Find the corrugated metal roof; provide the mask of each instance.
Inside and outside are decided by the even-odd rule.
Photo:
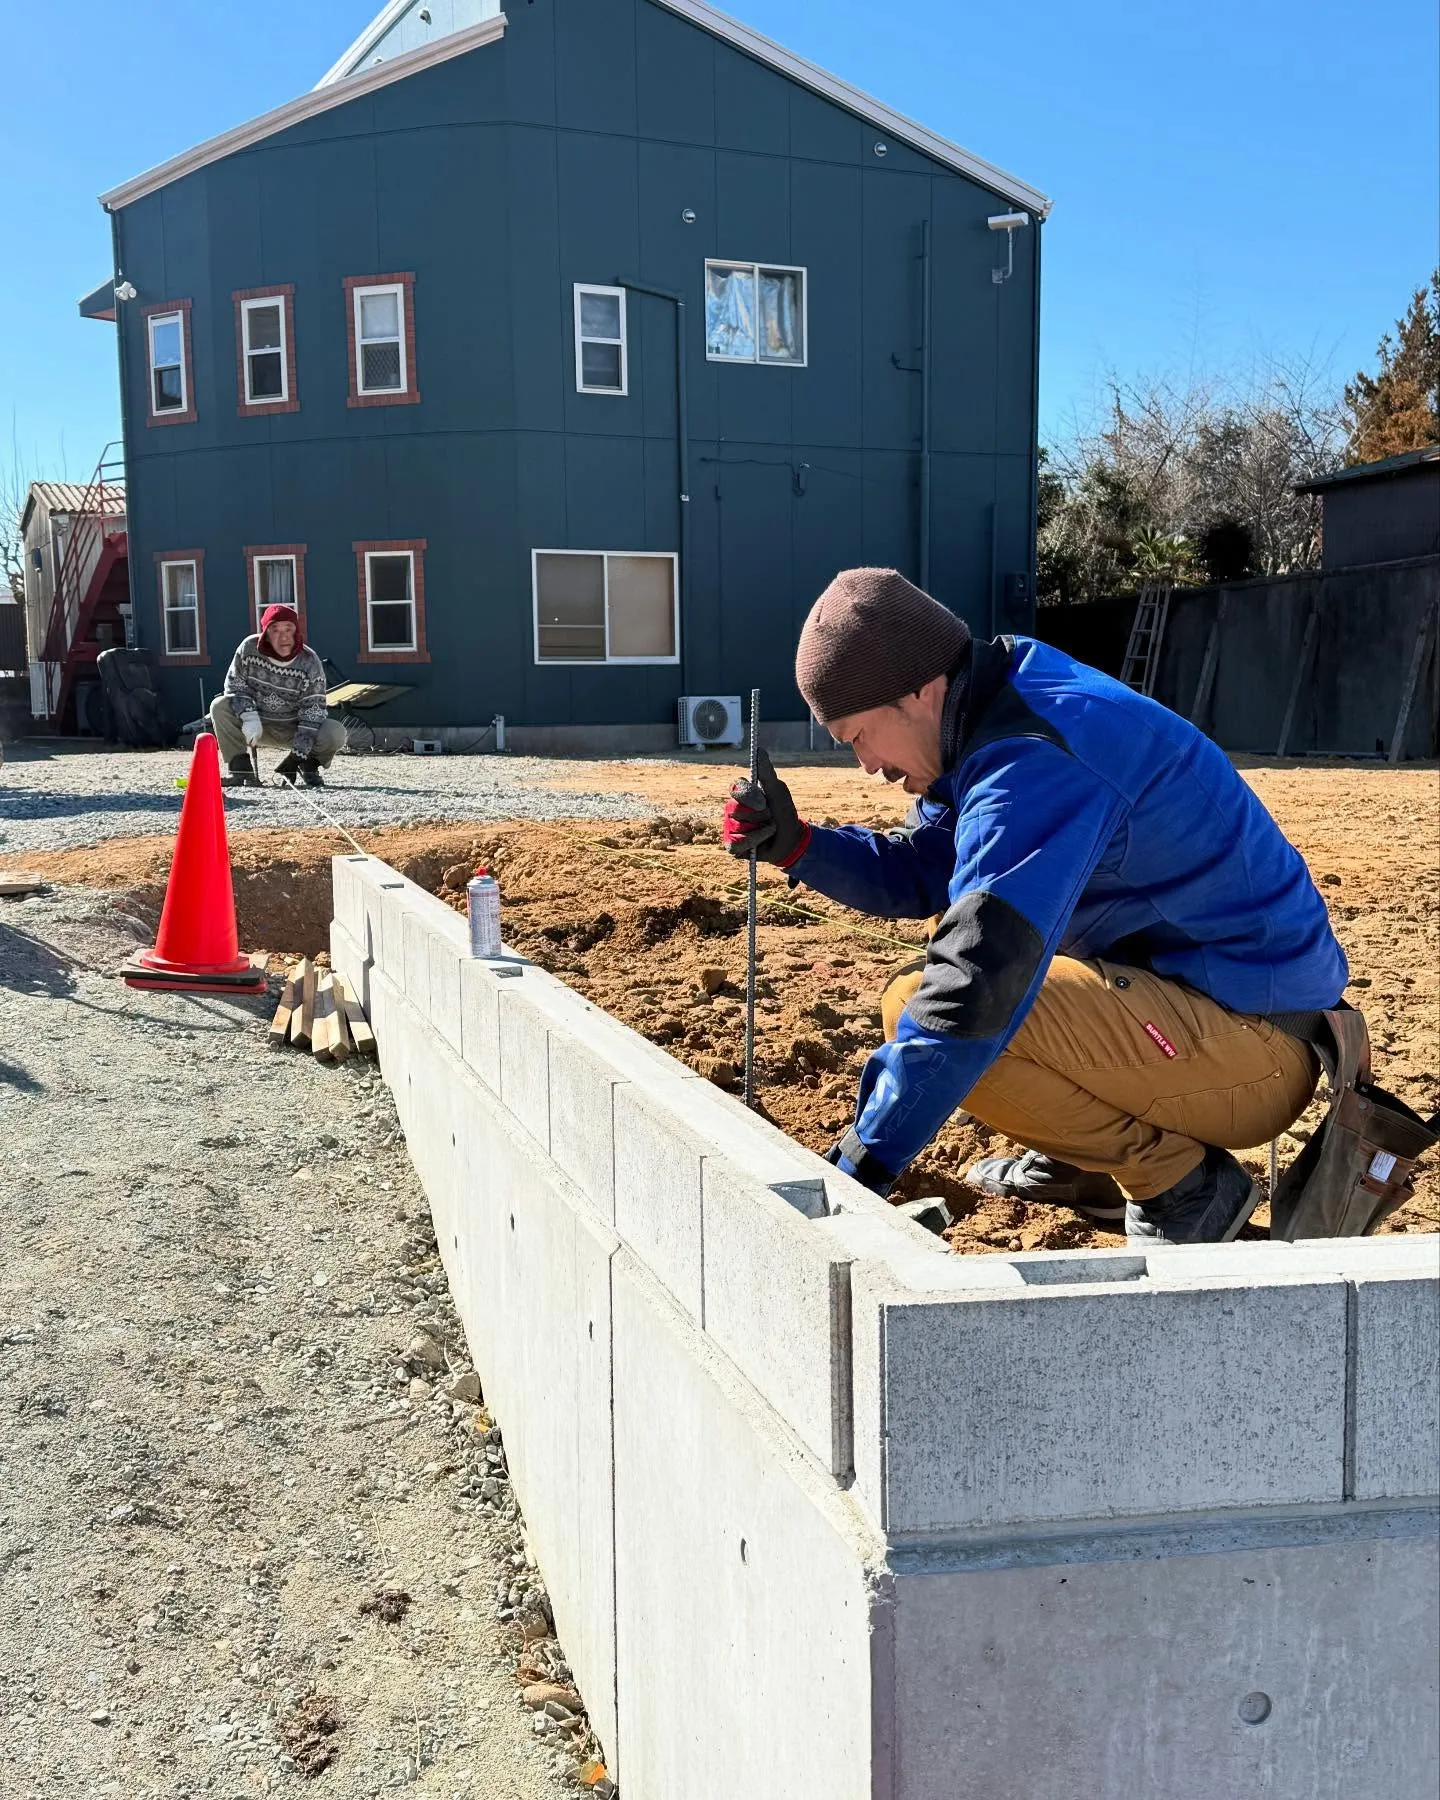
[[[31,484],[30,493],[32,499],[45,506],[50,513],[74,513],[85,509],[89,486],[80,483],[45,481],[36,481]],[[107,483],[104,492],[104,511],[111,516],[118,516],[126,510],[123,483]]]

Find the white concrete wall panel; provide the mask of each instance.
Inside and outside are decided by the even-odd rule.
[[[329,941],[331,968],[348,981],[368,1016],[368,979],[370,964],[360,945],[337,919],[331,922]]]
[[[698,1325],[701,1321],[703,1301],[701,1197],[701,1165],[706,1146],[703,1138],[687,1130],[663,1096],[653,1096],[629,1084],[614,1090],[615,1170],[615,1228],[622,1239]]]
[[[1440,1492],[1440,1286],[1432,1269],[1428,1274],[1417,1269],[1405,1275],[1363,1277],[1354,1283],[1353,1442],[1351,1499],[1364,1500],[1433,1496]]]
[[[1433,1538],[1339,1539],[1323,1547],[1207,1549],[1204,1542],[1135,1544],[1123,1558],[1053,1561],[1038,1566],[895,1575],[896,1800],[940,1800],[970,1794],[991,1800],[1425,1800],[1437,1792],[1436,1622],[1440,1612]]]
[[[849,1261],[816,1233],[815,1224],[769,1188],[739,1173],[721,1157],[706,1157],[702,1165],[703,1316],[704,1329],[833,1476],[848,1477],[852,1458],[849,1370]]]
[[[500,1094],[507,1109],[547,1155],[550,1147],[548,1023],[524,989],[529,974],[507,982],[498,990]]]
[[[884,1792],[872,1784],[872,1634],[878,1546],[854,1530],[847,1507],[820,1470],[778,1432],[773,1418],[634,1259],[622,1250],[613,1263],[619,1781],[629,1800],[864,1800]]]
[[[1343,1495],[1347,1284],[1332,1277],[1163,1289],[1150,1283],[1033,1287],[1022,1293],[997,1291],[944,1300],[919,1300],[860,1278],[852,1284],[857,1336],[881,1362],[874,1386],[863,1384],[870,1417],[857,1411],[862,1382],[857,1370],[856,1438],[883,1444],[883,1458],[857,1456],[857,1478],[877,1520],[892,1533],[1185,1512],[1212,1508],[1339,1501]]]

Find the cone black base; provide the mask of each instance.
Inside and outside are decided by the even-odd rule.
[[[136,959],[124,964],[119,972],[130,987],[147,989],[256,995],[266,991],[267,982],[265,970],[252,967],[232,975],[214,972],[198,972],[193,974],[172,970],[165,971],[154,969]]]

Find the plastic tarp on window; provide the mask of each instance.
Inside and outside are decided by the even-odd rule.
[[[759,272],[760,309],[760,360],[799,362],[804,360],[803,306],[802,275],[799,271],[768,270],[762,268]]]
[[[753,268],[710,264],[706,271],[706,353],[711,357],[752,361],[756,359],[755,273]]]

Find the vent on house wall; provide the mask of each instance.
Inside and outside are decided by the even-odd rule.
[[[744,738],[741,698],[737,696],[682,696],[678,702],[678,738],[681,747],[704,747],[712,745],[739,745]]]

